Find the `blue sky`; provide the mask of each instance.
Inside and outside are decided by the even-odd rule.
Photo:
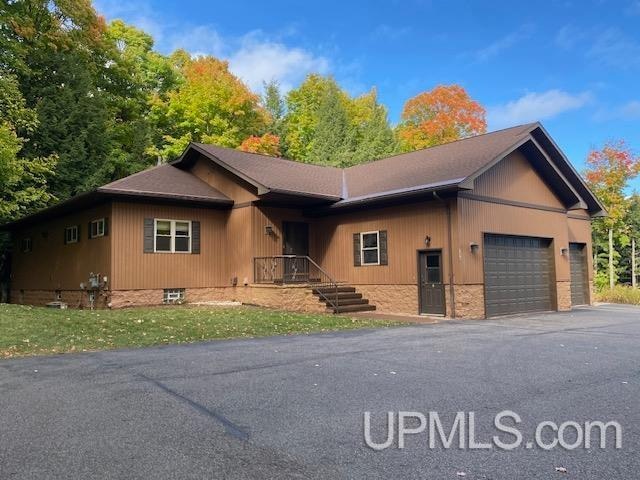
[[[149,0],[96,0],[95,7],[109,20],[120,18],[154,35],[157,49],[165,54],[182,47],[194,54],[210,54],[229,60],[231,69],[258,92],[263,80],[277,79],[285,90],[296,86],[309,71],[331,74],[352,94],[360,94],[375,86],[383,103],[388,106],[391,122],[397,122],[405,100],[439,84],[458,83],[487,108],[489,131],[540,119],[579,170],[583,169],[587,151],[610,139],[624,139],[640,154],[640,0],[600,0],[531,2],[395,0],[385,2],[287,1],[227,1],[183,0],[176,2]],[[632,187],[640,191],[640,180],[635,180]]]

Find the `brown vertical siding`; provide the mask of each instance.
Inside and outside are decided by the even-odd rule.
[[[455,282],[461,284],[479,284],[484,282],[483,273],[483,234],[488,233],[518,235],[550,238],[554,240],[553,244],[555,263],[556,281],[569,281],[569,266],[568,257],[560,255],[560,248],[568,248],[567,214],[505,205],[492,204],[464,198],[458,198],[458,223],[459,227],[457,245],[457,254],[453,254],[456,261],[454,268],[455,274]],[[471,253],[470,244],[473,242],[479,245],[479,250],[475,253]]]
[[[204,158],[200,158],[191,169],[191,172],[199,178],[234,200],[236,204],[250,202],[258,199],[255,187],[234,176],[227,171],[219,167],[209,160]]]
[[[252,233],[253,211],[256,207],[250,206],[230,210],[226,221],[225,234],[226,247],[224,253],[226,264],[226,275],[229,279],[229,283],[232,277],[237,277],[238,286],[253,282],[253,265],[252,261],[253,253]]]
[[[312,243],[311,239],[314,234],[313,225],[312,227],[313,219],[304,218],[300,210],[295,209],[268,207],[261,206],[253,208],[253,248],[254,256],[267,256],[282,255],[283,251],[283,240],[282,225],[284,221],[297,222],[306,222],[310,224],[310,244]],[[273,235],[265,235],[265,226],[272,226],[274,233]],[[310,257],[314,252],[310,250]]]
[[[104,205],[61,217],[14,233],[14,249],[11,286],[13,290],[78,290],[81,282],[87,283],[90,273],[98,273],[111,279],[111,236],[92,239],[88,239],[88,223],[92,220],[104,217],[112,217],[111,204]],[[64,245],[65,226],[80,225],[79,243]],[[33,248],[30,253],[21,253],[21,240],[28,236],[32,238]]]
[[[320,265],[336,279],[354,284],[417,284],[417,249],[443,249],[444,277],[448,282],[448,261],[446,209],[436,201],[429,201],[415,204],[376,209],[327,217],[316,220],[315,233],[312,237],[313,250]],[[354,266],[353,251],[353,233],[387,229],[388,241],[388,266]],[[430,247],[426,247],[425,239],[427,235],[431,237]]]
[[[563,204],[534,169],[524,155],[518,150],[509,155],[492,168],[476,179],[472,194],[492,197],[507,200],[523,202],[557,208],[563,208]]]
[[[112,233],[114,254],[113,263],[113,289],[125,289],[190,288],[229,285],[226,260],[226,240],[225,229],[229,211],[206,208],[192,208],[172,206],[114,202],[113,207]],[[158,218],[178,220],[196,220],[201,222],[201,254],[143,253],[143,224],[145,218]]]

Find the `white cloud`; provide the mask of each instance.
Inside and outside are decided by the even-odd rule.
[[[573,94],[556,89],[540,93],[530,92],[515,100],[499,105],[489,107],[487,114],[489,124],[493,129],[506,127],[554,117],[564,112],[581,108],[591,101],[592,95],[588,92]]]
[[[605,122],[615,120],[635,120],[640,119],[640,100],[632,100],[616,107],[603,107],[597,110],[593,116],[593,119],[600,122]]]
[[[290,90],[296,84],[302,80],[308,73],[314,72],[325,74],[329,71],[330,62],[324,56],[316,56],[305,49],[287,46],[282,43],[266,40],[258,40],[251,34],[244,37],[239,48],[232,52],[228,57],[231,71],[237,75],[254,91],[261,91],[263,82],[273,80],[277,80],[283,92]]]
[[[239,77],[255,92],[260,92],[264,81],[277,80],[283,92],[290,90],[309,73],[314,72],[326,74],[331,70],[331,64],[325,56],[315,54],[307,49],[284,44],[284,37],[290,42],[297,32],[294,26],[290,26],[272,36],[267,35],[260,31],[253,31],[241,36],[224,36],[212,25],[198,25],[178,23],[171,19],[160,18],[155,10],[146,1],[137,2],[135,6],[130,3],[113,0],[95,0],[96,9],[109,19],[122,18],[127,22],[151,34],[156,42],[156,48],[167,55],[180,47],[195,56],[210,55],[229,61],[230,70]]]
[[[489,45],[479,50],[475,54],[475,58],[477,62],[484,62],[498,55],[504,51],[510,48],[519,42],[531,36],[533,30],[532,26],[527,24],[522,26],[517,30],[495,41]]]
[[[185,29],[185,32],[169,35],[167,40],[168,46],[168,51],[173,51],[177,49],[183,49],[195,56],[209,55],[218,56],[223,56],[227,46],[226,41],[220,36],[216,30],[208,26],[201,25]]]

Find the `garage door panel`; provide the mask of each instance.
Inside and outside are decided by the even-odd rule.
[[[552,259],[549,240],[540,238],[502,235],[485,235],[484,246],[485,292],[487,316],[491,316],[525,312],[551,310],[553,306],[552,296],[553,290],[553,273]]]

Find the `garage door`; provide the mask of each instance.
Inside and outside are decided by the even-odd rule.
[[[493,316],[525,312],[553,310],[553,295],[554,271],[552,261],[552,252],[550,248],[550,240],[541,238],[517,236],[497,235],[485,235],[484,244],[485,297],[487,316]]]
[[[588,281],[585,252],[585,244],[575,243],[569,243],[570,251],[570,264],[571,286],[571,297],[572,305],[584,305],[588,303],[588,292],[589,286]]]

